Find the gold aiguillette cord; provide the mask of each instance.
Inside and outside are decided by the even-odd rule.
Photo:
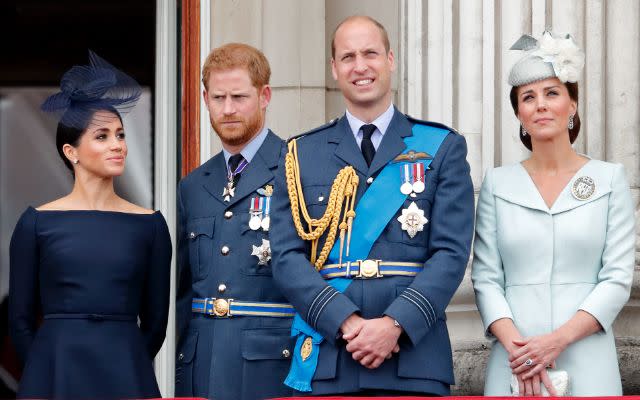
[[[317,270],[324,265],[335,242],[338,228],[340,229],[340,247],[339,264],[342,264],[342,258],[346,235],[346,255],[349,255],[352,227],[355,216],[354,205],[359,179],[353,167],[348,166],[341,169],[334,180],[325,212],[321,218],[313,220],[308,213],[301,182],[296,139],[289,141],[288,152],[285,159],[285,171],[292,216],[298,234],[303,240],[311,241],[311,249],[310,260]],[[320,237],[328,230],[326,239],[318,257],[317,253]],[[301,213],[307,226],[302,225]]]

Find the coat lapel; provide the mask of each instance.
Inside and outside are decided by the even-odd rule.
[[[525,207],[542,211],[548,214],[549,210],[539,192],[537,188],[524,168],[519,162],[513,165],[501,168],[502,175],[498,178],[496,175],[496,182],[494,190],[494,195],[506,201]]]
[[[208,161],[203,173],[203,187],[210,195],[220,202],[224,203],[223,191],[227,181],[227,170],[223,153],[221,152]]]
[[[366,176],[372,176],[385,166],[406,148],[403,138],[412,135],[412,124],[407,120],[405,116],[396,109],[394,109],[394,115],[389,125],[377,150],[374,158],[370,167],[367,166],[361,151],[348,123],[346,116],[341,117],[329,138],[329,142],[337,143],[335,155],[349,165],[352,165],[357,171]]]
[[[230,206],[238,202],[269,182],[273,180],[274,176],[272,169],[277,168],[278,160],[281,150],[281,140],[273,132],[269,131],[267,137],[256,154],[243,172],[235,190],[235,194],[227,204]]]
[[[345,114],[343,115],[336,125],[328,139],[329,143],[336,143],[335,155],[347,164],[352,166],[363,175],[367,175],[368,169],[366,162],[352,132]]]
[[[597,167],[597,162],[590,160],[575,174],[553,204],[550,210],[552,214],[558,214],[589,203],[594,201],[611,192],[611,178],[609,169],[605,170]],[[595,187],[594,193],[587,200],[580,200],[573,195],[572,189],[575,182],[582,177],[589,177],[594,181]]]
[[[610,175],[608,178],[607,172],[597,168],[597,162],[590,161],[578,171],[561,192],[552,207],[548,208],[536,186],[524,167],[519,163],[506,167],[501,168],[503,171],[501,176],[496,181],[494,191],[494,195],[506,201],[525,207],[541,211],[550,214],[558,214],[589,203],[607,194],[611,191],[610,180]],[[580,200],[574,197],[571,189],[575,181],[583,176],[589,176],[594,180],[596,187],[595,193],[588,200]]]
[[[394,108],[394,115],[389,125],[377,150],[374,158],[368,172],[371,177],[407,148],[403,140],[403,137],[412,136],[412,125],[403,114]]]

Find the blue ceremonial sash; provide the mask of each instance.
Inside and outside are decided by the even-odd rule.
[[[358,202],[355,210],[356,216],[353,222],[349,256],[343,256],[343,262],[361,260],[366,260],[373,245],[398,210],[405,202],[407,195],[401,193],[399,189],[402,183],[399,171],[399,167],[408,162],[391,162],[382,169],[380,173]],[[296,312],[291,329],[291,336],[297,336],[290,372],[283,383],[299,392],[312,392],[311,382],[317,366],[320,343],[325,339],[310,326]],[[412,136],[408,136],[403,139],[406,147],[402,154],[406,154],[411,150],[418,152],[425,152],[434,157],[449,131],[427,125],[415,124],[412,129]],[[342,294],[353,280],[347,278],[333,278],[326,282]],[[302,345],[307,336],[312,338],[312,351],[308,358],[303,361],[301,353]],[[336,241],[327,260],[327,264],[338,263],[340,250],[339,241]],[[424,164],[426,172],[433,158],[431,158],[426,160],[418,160]]]

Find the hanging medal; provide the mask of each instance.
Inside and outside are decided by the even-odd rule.
[[[261,227],[262,219],[262,203],[263,197],[251,197],[250,213],[249,228],[254,231],[259,229]]]
[[[231,198],[235,195],[235,186],[233,180],[228,180],[223,190],[223,194],[224,200],[225,202],[229,202]]]
[[[236,181],[235,177],[241,173],[246,167],[249,163],[244,159],[242,159],[234,171],[228,170],[227,178],[227,182],[223,190],[223,197],[225,202],[229,202],[231,198],[235,196],[235,187]]]
[[[269,231],[270,223],[270,207],[271,197],[265,197],[260,199],[263,200],[263,217],[261,222],[261,226],[264,231]]]
[[[413,191],[412,182],[413,179],[412,174],[413,171],[410,164],[404,164],[400,166],[402,183],[400,187],[401,194],[408,195]]]
[[[412,165],[413,169],[413,179],[412,188],[413,192],[417,193],[421,193],[425,190],[424,175],[424,164],[421,162],[417,162]]]

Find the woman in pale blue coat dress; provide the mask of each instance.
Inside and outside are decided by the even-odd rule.
[[[632,282],[634,259],[634,216],[630,193],[622,165],[593,160],[575,152],[571,145],[578,135],[580,121],[577,113],[578,87],[576,82],[584,63],[584,55],[569,36],[558,38],[546,32],[539,42],[525,35],[511,48],[525,51],[524,56],[512,68],[508,81],[513,87],[509,97],[520,124],[520,140],[532,152],[529,158],[520,163],[487,171],[478,202],[472,276],[478,307],[488,336],[494,340],[486,374],[485,395],[508,395],[512,393],[511,385],[512,373],[517,379],[515,386],[519,394],[538,395],[546,389],[552,394],[559,394],[549,377],[553,369],[566,371],[569,378],[569,393],[576,396],[620,395],[622,391],[612,326],[614,320],[628,299]]]

